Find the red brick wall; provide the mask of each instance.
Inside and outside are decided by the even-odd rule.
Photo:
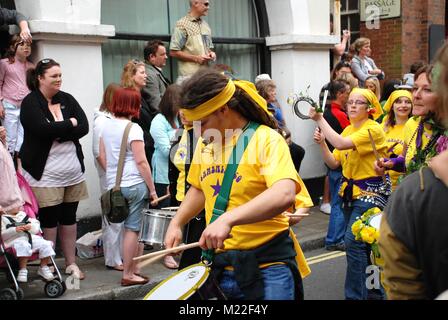
[[[401,42],[402,28],[402,22],[400,17],[396,19],[392,19],[380,20],[380,29],[367,29],[363,23],[361,27],[361,36],[369,38],[371,41],[372,56],[378,68],[382,69],[386,74],[386,78],[401,78],[402,69],[401,64],[402,46]]]
[[[419,60],[427,62],[428,58],[428,33],[430,24],[440,24],[445,25],[445,12],[446,0],[402,0],[402,13],[401,18],[380,20],[380,29],[368,30],[363,22],[361,25],[361,36],[371,38],[372,56],[377,66],[385,71],[387,79],[394,78],[401,78],[403,74],[408,72],[411,64]]]

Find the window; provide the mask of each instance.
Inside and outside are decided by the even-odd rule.
[[[360,37],[360,19],[359,4],[359,0],[341,0],[341,30],[348,29],[351,33],[350,43],[354,42],[358,38]]]
[[[119,82],[122,69],[125,63],[130,59],[134,58],[143,59],[143,49],[147,41],[153,39],[160,39],[165,42],[168,49],[173,28],[177,20],[184,16],[189,11],[189,0],[129,0],[125,1],[119,0],[102,0],[102,23],[115,25],[116,35],[103,45],[103,59],[104,85],[113,82]],[[260,71],[260,52],[265,49],[265,41],[260,36],[256,9],[253,0],[232,0],[220,1],[216,0],[211,2],[211,8],[206,19],[212,30],[213,40],[218,58],[217,63],[228,65],[233,69],[237,77],[253,81],[255,77]],[[177,77],[177,61],[170,57],[164,71],[165,75],[174,81]]]

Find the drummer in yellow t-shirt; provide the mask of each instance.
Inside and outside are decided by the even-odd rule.
[[[166,235],[165,242],[168,249],[181,243],[183,226],[205,207],[207,226],[199,241],[202,249],[217,249],[212,266],[213,273],[220,274],[218,281],[223,291],[229,299],[242,299],[289,300],[303,298],[302,280],[295,260],[296,252],[289,230],[289,219],[282,213],[294,205],[296,197],[305,187],[294,167],[287,144],[282,136],[275,131],[276,124],[272,116],[268,111],[266,101],[257,93],[253,84],[243,81],[233,81],[217,71],[206,69],[198,72],[183,84],[183,112],[188,121],[200,122],[201,137],[196,148],[187,180],[191,185],[177,213],[171,222]],[[252,130],[253,135],[242,154],[232,181],[226,209],[219,216],[213,213],[217,196],[221,195],[224,173],[228,168],[229,158],[239,138],[247,127],[243,134]],[[251,130],[253,124],[260,124],[256,129]],[[212,215],[215,220],[211,223]]]
[[[369,135],[369,131],[379,156],[385,156],[387,148],[385,134],[380,124],[369,118],[370,114],[374,119],[383,113],[377,98],[370,90],[356,88],[351,91],[347,104],[347,111],[350,121],[350,125],[344,129],[341,135],[337,134],[326,121],[321,113],[317,113],[314,109],[310,109],[310,116],[318,125],[320,129],[316,129],[314,136],[315,141],[320,145],[325,163],[331,168],[342,166],[343,182],[339,193],[342,198],[344,216],[348,226],[345,235],[347,263],[347,270],[345,284],[345,299],[367,299],[368,291],[366,285],[366,269],[368,265],[368,248],[366,244],[355,240],[351,228],[352,224],[367,210],[376,206],[383,208],[391,191],[390,178],[386,177],[386,182],[374,172],[373,163],[376,159]],[[336,148],[332,154],[329,150],[325,138]]]

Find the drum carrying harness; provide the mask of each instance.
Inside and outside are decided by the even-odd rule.
[[[239,163],[249,143],[260,124],[250,121],[243,130],[243,131],[233,149],[225,171],[221,189],[218,195],[214,206],[210,224],[214,222],[221,215],[226,211],[235,174],[239,165]],[[202,261],[207,261],[209,265],[213,262],[214,256],[214,250],[212,249],[202,251]],[[247,129],[251,129],[246,133]]]

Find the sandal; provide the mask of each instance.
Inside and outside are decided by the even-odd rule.
[[[121,272],[125,269],[124,268],[122,264],[121,265],[111,266],[106,265],[106,268],[110,270],[113,270]]]
[[[166,268],[173,269],[178,269],[178,267],[179,267],[177,263],[173,257],[174,256],[168,255],[164,257],[163,263]]]
[[[72,276],[76,279],[83,280],[85,277],[84,273],[83,273],[75,263],[73,263],[66,268],[65,273],[66,274],[68,274]]]

